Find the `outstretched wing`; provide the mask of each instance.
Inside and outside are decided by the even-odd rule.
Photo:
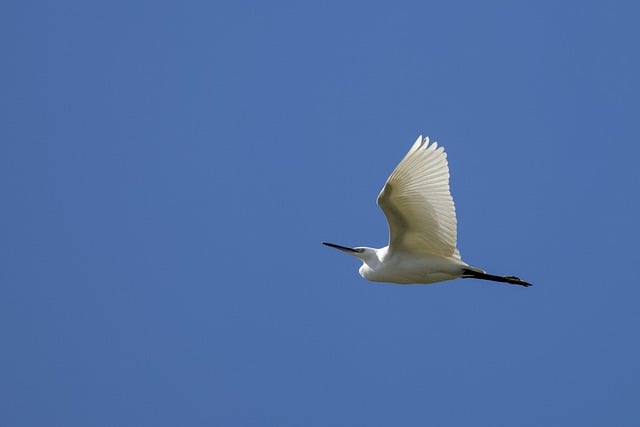
[[[387,218],[390,235],[389,252],[404,252],[460,258],[460,254],[456,247],[457,223],[454,203],[449,188],[449,173],[447,157],[443,147],[438,147],[436,141],[429,145],[429,138],[420,136],[389,177],[378,197],[377,202]]]

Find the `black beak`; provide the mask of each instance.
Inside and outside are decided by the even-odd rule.
[[[335,244],[326,242],[322,242],[322,244],[351,254],[359,252],[355,249],[351,248]]]

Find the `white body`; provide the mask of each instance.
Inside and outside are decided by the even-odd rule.
[[[363,263],[359,270],[360,275],[365,279],[376,282],[385,282],[401,284],[427,284],[455,279],[461,277],[463,268],[472,268],[458,258],[446,258],[430,255],[397,252],[389,253],[388,246],[380,249],[373,249],[369,256],[362,258]]]
[[[420,136],[389,177],[376,201],[385,214],[389,228],[389,245],[379,249],[364,247],[352,248],[324,242],[325,245],[341,250],[360,259],[363,263],[359,270],[360,276],[371,281],[404,284],[428,284],[463,277],[507,283],[528,287],[532,284],[513,276],[497,276],[488,274],[479,268],[471,267],[463,261],[456,246],[457,226],[455,207],[449,189],[449,172],[446,152],[435,143],[429,144],[429,139]]]

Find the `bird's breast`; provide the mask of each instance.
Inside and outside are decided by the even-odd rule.
[[[431,255],[405,256],[396,255],[391,257],[388,257],[376,265],[370,265],[365,263],[360,267],[359,272],[362,277],[371,281],[404,284],[425,284],[454,279],[461,276],[462,268],[466,264],[456,259],[452,259],[430,256]]]

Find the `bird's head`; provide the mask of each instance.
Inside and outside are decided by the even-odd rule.
[[[373,258],[377,258],[377,250],[373,248],[365,247],[348,247],[326,242],[321,242],[325,245],[339,250],[356,257],[360,259],[365,262]]]

